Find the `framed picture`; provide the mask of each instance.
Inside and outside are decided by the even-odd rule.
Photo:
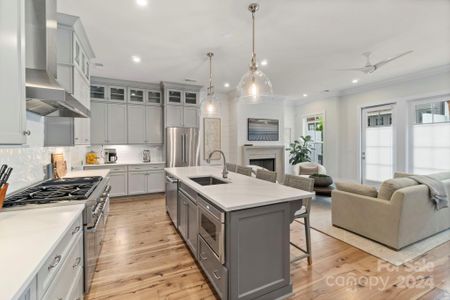
[[[271,119],[260,119],[248,118],[248,141],[279,141],[279,120]]]
[[[208,158],[210,153],[214,150],[221,150],[221,118],[204,118],[204,139],[203,137],[204,145],[204,157],[205,161]],[[210,160],[220,160],[221,158],[220,153],[214,153]]]

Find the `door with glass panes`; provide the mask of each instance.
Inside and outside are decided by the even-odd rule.
[[[394,170],[394,141],[393,118],[393,105],[384,105],[362,109],[362,116],[361,155],[361,183],[376,185],[385,180],[392,178]]]

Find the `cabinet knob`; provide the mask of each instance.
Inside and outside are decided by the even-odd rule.
[[[31,135],[31,131],[29,130],[24,130],[23,133],[23,135],[30,136]]]

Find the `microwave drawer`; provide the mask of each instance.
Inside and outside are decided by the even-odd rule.
[[[207,244],[203,238],[199,234],[198,239],[198,260],[203,270],[216,290],[217,293],[221,299],[227,299],[228,283],[228,270],[224,267],[211,249]]]

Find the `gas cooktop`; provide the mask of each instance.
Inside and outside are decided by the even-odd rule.
[[[102,177],[97,176],[95,177],[80,177],[59,179],[49,180],[28,188],[10,196],[4,201],[3,207],[10,207],[29,204],[43,204],[61,201],[76,200],[84,200],[88,198],[102,178]]]

